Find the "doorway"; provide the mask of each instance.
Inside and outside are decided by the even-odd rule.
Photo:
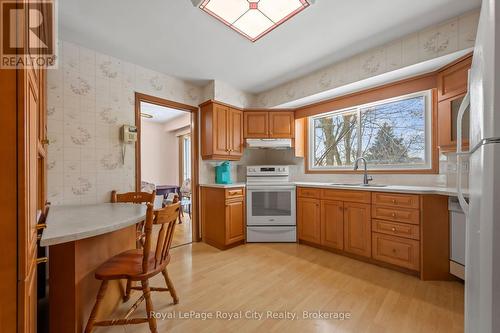
[[[181,203],[181,211],[172,242],[172,247],[184,245],[200,239],[199,234],[197,207],[198,163],[197,123],[198,117],[198,108],[159,98],[142,94],[136,93],[136,124],[138,131],[138,139],[136,145],[136,185],[137,191],[148,191],[157,190],[157,200],[162,200],[164,204],[171,204],[177,197]]]

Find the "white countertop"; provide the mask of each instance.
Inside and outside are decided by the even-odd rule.
[[[47,227],[43,232],[40,244],[42,246],[49,246],[87,238],[115,231],[135,224],[145,219],[147,206],[143,205],[126,203],[103,203],[105,204],[83,205],[51,206],[49,212],[46,223]]]
[[[235,188],[246,187],[246,183],[242,183],[224,184],[219,184],[211,183],[209,184],[200,184],[201,187],[205,187],[220,188]]]
[[[352,190],[373,191],[401,193],[426,194],[434,194],[450,196],[457,196],[456,188],[452,187],[430,186],[397,185],[380,186],[380,187],[372,185],[367,187],[357,186],[333,185],[330,181],[329,183],[323,182],[310,182],[292,181],[287,185],[294,185],[302,187],[316,187],[321,188],[344,189]],[[235,183],[233,184],[199,184],[203,187],[226,188],[246,187],[246,183]],[[468,196],[467,190],[464,194]]]
[[[378,187],[373,185],[365,187],[360,186],[356,186],[334,185],[330,183],[312,182],[295,182],[296,186],[305,187],[317,187],[321,188],[344,189],[355,190],[388,192],[403,193],[426,194],[434,194],[450,196],[457,196],[456,188],[433,186],[422,186],[400,185],[391,185]]]

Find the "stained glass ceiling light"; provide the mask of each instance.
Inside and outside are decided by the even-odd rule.
[[[247,38],[253,42],[264,36],[272,30],[297,14],[306,8],[310,5],[310,0],[203,0],[199,6],[199,8],[222,22]]]

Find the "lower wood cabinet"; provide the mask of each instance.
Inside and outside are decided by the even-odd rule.
[[[344,250],[344,203],[341,201],[321,200],[321,245],[330,248],[340,250]]]
[[[297,209],[298,236],[299,240],[305,241],[333,249],[340,250],[362,256],[370,257],[371,253],[371,227],[370,212],[371,206],[368,204],[345,202],[338,200],[320,200],[319,196],[323,197],[319,191],[299,189],[297,202],[298,210]],[[319,198],[310,198],[316,194]]]
[[[201,187],[201,212],[202,238],[204,242],[220,249],[226,249],[233,246],[244,243],[245,239],[245,188],[234,188],[228,189],[212,187]]]
[[[404,238],[386,235],[374,232],[372,240],[373,256],[374,259],[386,262],[413,270],[419,270],[420,264],[420,253],[419,255],[420,245],[418,241]]]
[[[318,199],[310,198],[300,198],[297,203],[297,214],[298,234],[298,238],[310,242],[317,243],[321,243],[320,206],[320,202]]]
[[[354,254],[367,257],[371,257],[371,229],[370,204],[349,203],[347,201],[344,205],[344,251]]]
[[[225,246],[244,240],[244,225],[245,207],[244,200],[234,200],[226,202],[226,210],[225,214],[226,220],[225,227],[226,225]]]
[[[297,187],[297,224],[299,241],[328,250],[352,255],[369,262],[418,274],[422,280],[450,280],[449,267],[449,229],[447,197],[442,195],[375,192],[356,190],[346,190]]]

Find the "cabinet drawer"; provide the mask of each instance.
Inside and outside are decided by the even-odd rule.
[[[418,225],[393,222],[386,221],[373,219],[372,222],[372,231],[386,234],[396,236],[408,238],[418,240],[420,239],[420,231]]]
[[[346,190],[326,189],[322,189],[321,196],[322,199],[334,200],[338,200],[346,202],[367,203],[371,203],[371,192],[366,191]]]
[[[242,188],[232,188],[230,189],[226,189],[225,191],[225,195],[226,199],[234,198],[236,197],[240,197],[244,196],[244,189]]]
[[[394,207],[401,207],[406,208],[419,209],[419,195],[389,193],[388,193],[373,192],[372,195],[372,203],[376,205],[380,205]]]
[[[414,270],[419,270],[420,264],[420,245],[419,241],[386,235],[381,234],[374,232],[372,235],[372,255],[374,259]]]
[[[315,188],[297,188],[297,196],[301,197],[314,198],[319,198],[320,196],[320,191],[322,190]]]
[[[394,208],[388,207],[377,206],[373,205],[372,208],[372,218],[376,219],[380,219],[400,222],[414,224],[419,224],[420,215],[419,210],[411,209],[400,208],[392,207]]]

